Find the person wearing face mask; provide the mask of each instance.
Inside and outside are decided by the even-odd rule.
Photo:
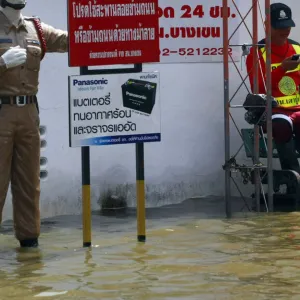
[[[300,61],[298,57],[300,53],[300,47],[299,43],[289,38],[292,28],[296,26],[292,18],[292,11],[290,7],[282,3],[273,3],[270,8],[271,18],[271,65],[272,95],[278,104],[272,110],[272,123],[273,139],[275,143],[282,169],[293,170],[300,174],[300,168],[296,153],[296,149],[300,154],[300,99],[299,95],[300,77]],[[266,59],[265,38],[258,43],[261,45],[258,50],[259,61],[258,94],[267,94],[265,85],[266,81]],[[254,90],[253,57],[256,48],[252,47],[246,61],[247,70],[252,91]]]
[[[10,182],[11,187],[15,236],[21,247],[37,247],[40,233],[40,212],[39,208],[40,190],[40,139],[39,128],[40,122],[37,97],[39,78],[40,63],[46,53],[55,52],[63,53],[68,51],[68,33],[41,22],[36,18],[29,18],[22,15],[22,10],[26,4],[26,0],[0,0],[0,175],[0,224],[2,217],[2,213]]]

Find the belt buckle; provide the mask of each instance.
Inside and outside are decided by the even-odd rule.
[[[16,105],[20,107],[22,107],[26,105],[25,96],[16,96]]]

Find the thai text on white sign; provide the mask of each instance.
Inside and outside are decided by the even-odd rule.
[[[221,0],[178,0],[174,1],[168,0],[159,0],[159,18],[160,27],[159,31],[160,45],[160,63],[205,62],[223,62],[223,9]],[[229,34],[233,33],[241,21],[241,20],[235,7],[231,1],[229,1]],[[241,55],[239,49],[230,48],[230,51],[235,61],[239,60]],[[238,32],[233,35],[230,44],[238,44],[239,40]],[[234,2],[238,5],[238,0]]]
[[[93,146],[134,143],[143,142],[159,142],[161,139],[161,118],[159,84],[159,72],[154,72],[150,73],[136,73],[124,74],[69,76],[69,125],[70,147]]]

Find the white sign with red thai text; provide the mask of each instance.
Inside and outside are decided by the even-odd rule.
[[[160,41],[160,62],[163,63],[219,62],[223,62],[223,17],[222,0],[158,0],[159,7],[160,25],[159,33]],[[231,1],[227,1],[230,8],[229,19],[229,36],[233,33],[241,21],[237,11]],[[239,60],[241,55],[240,48],[236,47],[229,49],[235,61]],[[239,44],[238,30],[230,40],[230,44]],[[238,7],[239,0],[234,1]]]

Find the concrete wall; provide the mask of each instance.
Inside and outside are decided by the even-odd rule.
[[[162,143],[145,144],[145,164],[147,187],[147,206],[153,206],[179,202],[189,197],[211,195],[224,195],[224,179],[222,166],[224,162],[223,97],[223,64],[208,64],[148,65],[144,69],[148,71],[160,70],[161,76],[162,124],[163,135]],[[47,155],[49,176],[42,184],[41,207],[42,217],[64,214],[80,213],[81,205],[81,161],[80,149],[69,149],[68,144],[68,97],[67,84],[68,76],[79,72],[78,68],[68,68],[68,54],[50,54],[44,60],[41,68],[39,97],[41,113],[41,123],[47,126],[47,137],[48,145],[43,155]],[[93,208],[98,209],[97,201],[102,189],[109,184],[126,192],[129,200],[129,205],[135,206],[135,145],[123,145],[121,146],[108,146],[91,149],[91,163],[93,202]],[[43,21],[58,28],[67,29],[66,1],[56,0],[30,0],[23,14],[40,16]],[[230,86],[232,94],[241,81],[233,66],[231,66]],[[232,113],[239,126],[247,126],[243,120],[244,110],[236,109]],[[232,143],[233,151],[241,145],[241,140],[232,126]],[[240,29],[240,43],[250,43],[250,37],[245,29]],[[249,10],[252,0],[241,0],[240,4],[243,15]],[[4,218],[11,218],[11,199],[8,195]],[[242,88],[234,102],[241,104],[246,94],[246,89]],[[282,1],[291,5],[296,12],[300,9],[300,2],[293,0]],[[295,15],[295,21],[300,25],[300,16]],[[251,14],[246,21],[251,26]],[[298,40],[296,29],[292,35]],[[263,38],[263,32],[261,28],[259,33]],[[241,161],[245,161],[242,154]]]

